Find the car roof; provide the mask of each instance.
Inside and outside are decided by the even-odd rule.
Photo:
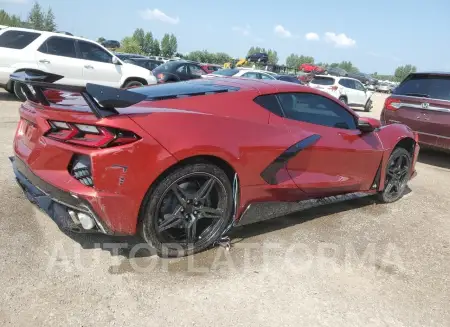
[[[8,27],[0,31],[3,33],[7,31],[22,31],[29,32],[38,33],[45,36],[57,36],[85,41],[98,44],[98,42],[85,38],[72,35],[64,34],[68,32],[63,33],[44,31],[32,29],[17,27]]]
[[[345,76],[341,77],[337,76],[325,75],[315,75],[314,78],[317,77],[333,78],[334,79],[338,81],[342,79],[347,79],[357,81],[359,82],[359,80],[357,79]]]

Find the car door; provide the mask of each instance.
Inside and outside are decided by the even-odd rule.
[[[363,106],[366,104],[367,98],[367,93],[366,89],[363,84],[359,81],[354,80],[355,88],[355,103],[359,105]]]
[[[189,64],[188,67],[189,71],[190,79],[197,79],[202,78],[203,75],[206,75],[206,72],[199,66],[193,64]]]
[[[85,82],[82,75],[83,67],[83,61],[77,58],[75,39],[71,38],[56,36],[52,36],[45,41],[38,49],[35,53],[37,64],[40,70],[64,76],[64,78],[58,81],[58,83],[71,85],[84,86]]]
[[[357,97],[358,97],[356,89],[355,80],[351,79],[340,79],[339,84],[345,87],[344,91],[347,97],[347,101],[349,105],[353,105],[358,103]]]
[[[289,159],[286,164],[288,172],[300,189],[312,197],[317,197],[352,192],[370,190],[382,158],[382,147],[376,133],[363,133],[357,129],[357,117],[340,104],[340,102],[320,95],[305,92],[303,93],[281,93],[277,95],[285,117],[281,120],[270,120],[270,124],[282,121],[290,130],[295,140],[298,140],[293,150],[289,149]]]
[[[98,45],[90,42],[78,40],[79,57],[83,62],[83,77],[86,83],[92,83],[116,87],[121,87],[122,69],[122,65],[116,65],[112,63],[113,56]]]
[[[182,64],[175,69],[175,74],[181,82],[182,81],[191,80],[190,75],[188,67],[188,64]]]

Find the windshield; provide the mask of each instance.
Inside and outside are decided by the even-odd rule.
[[[221,69],[219,70],[214,72],[215,75],[230,76],[232,76],[236,74],[241,70],[238,69]]]

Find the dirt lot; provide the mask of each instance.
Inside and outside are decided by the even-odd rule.
[[[12,141],[18,117],[18,103],[6,93],[0,92],[0,181],[2,186],[0,196],[0,288],[3,294],[0,298],[0,325],[7,326],[262,326],[450,326],[450,213],[450,156],[426,152],[420,155],[417,178],[410,183],[411,192],[403,199],[392,205],[378,205],[371,197],[329,206],[236,230],[233,236],[234,245],[229,252],[220,247],[189,258],[165,261],[140,250],[137,256],[131,250],[135,239],[110,239],[102,237],[68,236],[60,232],[52,221],[28,202],[15,182],[8,157],[12,154]],[[378,117],[384,99],[383,95],[375,95],[375,109],[370,115]]]

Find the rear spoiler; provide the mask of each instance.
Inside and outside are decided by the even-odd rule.
[[[59,75],[32,69],[21,71],[9,75],[12,81],[21,83],[22,89],[28,100],[41,104],[45,106],[51,106],[43,91],[46,89],[60,90],[69,92],[80,93],[90,108],[97,118],[102,118],[120,114],[114,109],[128,107],[136,104],[146,99],[146,95],[124,89],[120,89],[112,87],[95,84],[87,83],[86,87],[58,84],[53,83],[65,77]]]

